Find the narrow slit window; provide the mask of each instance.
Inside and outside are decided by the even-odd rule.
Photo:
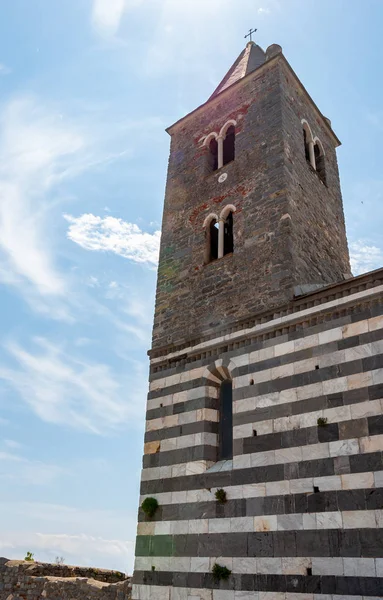
[[[311,165],[310,159],[310,155],[308,139],[306,130],[304,127],[303,132],[304,143],[305,155],[306,161],[310,163]]]
[[[314,146],[315,162],[316,166],[316,170],[318,174],[319,177],[324,184],[326,184],[326,179],[325,164],[324,155],[322,150],[318,143],[317,142]]]
[[[233,214],[231,211],[226,218],[224,224],[224,250],[223,254],[225,255],[231,253],[233,253],[234,249],[233,228]]]
[[[232,124],[226,131],[226,135],[223,141],[223,165],[224,165],[234,160],[235,156],[235,129]]]
[[[217,141],[214,137],[210,142],[209,147],[209,167],[210,171],[216,171],[218,168],[218,145]]]
[[[217,220],[213,219],[210,224],[207,230],[207,258],[206,262],[211,262],[217,259],[218,257],[219,233],[219,226]]]
[[[226,380],[221,383],[220,391],[219,406],[220,408],[219,412],[220,416],[219,429],[219,453],[218,460],[227,460],[233,458],[233,411],[232,384],[232,380]]]

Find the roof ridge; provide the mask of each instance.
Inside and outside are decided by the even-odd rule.
[[[253,42],[248,42],[229,70],[209,98],[209,100],[215,97],[223,91],[241,79],[264,63],[266,59],[266,55],[262,48]]]

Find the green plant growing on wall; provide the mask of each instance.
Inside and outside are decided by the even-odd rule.
[[[223,504],[227,502],[227,498],[226,491],[223,489],[217,489],[217,491],[215,493],[215,497],[217,501],[221,504]]]
[[[34,562],[34,555],[33,553],[28,551],[25,556],[24,560],[30,562]]]
[[[319,419],[318,417],[317,423],[318,427],[325,427],[327,424],[329,419],[321,417]]]
[[[227,581],[231,574],[231,570],[230,570],[225,566],[220,565],[216,563],[215,563],[212,569],[212,571],[213,577],[216,582],[222,581],[220,580]]]
[[[157,510],[159,505],[157,499],[152,497],[147,497],[142,503],[141,508],[148,518],[152,518]]]

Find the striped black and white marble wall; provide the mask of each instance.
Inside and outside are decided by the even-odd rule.
[[[210,362],[208,358],[180,369],[171,369],[152,375],[148,403],[140,503],[147,497],[155,497],[160,505],[152,520],[139,511],[133,593],[133,600],[346,600],[383,598],[383,374],[383,285],[257,325],[257,333],[284,327],[288,333],[252,344],[253,329],[226,335],[225,340],[248,338],[249,343]],[[233,460],[217,462],[219,385],[227,376],[233,380]],[[227,581],[216,584],[211,571],[215,563],[228,567],[232,573]],[[219,505],[214,492],[222,487],[227,495],[227,502]],[[310,326],[312,316],[328,314],[321,324]],[[222,337],[204,343],[205,350],[223,343]]]

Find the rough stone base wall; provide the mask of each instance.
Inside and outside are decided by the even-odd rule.
[[[33,563],[22,561],[10,561],[6,559],[0,559],[0,600],[109,600],[130,600],[131,594],[130,579],[120,572],[97,569],[75,567],[42,563]]]

